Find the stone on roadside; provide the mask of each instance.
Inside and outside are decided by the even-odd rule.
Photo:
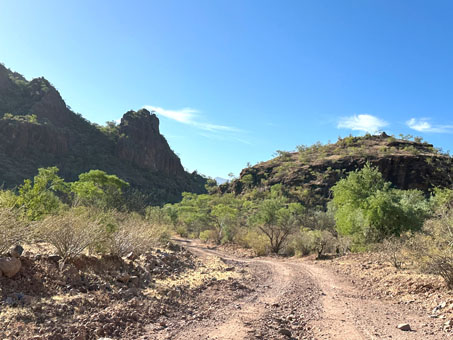
[[[16,245],[9,250],[9,255],[10,253],[11,257],[20,258],[24,250],[22,246],[18,245]]]
[[[21,262],[18,258],[12,257],[3,257],[1,258],[0,259],[0,270],[3,274],[9,278],[11,278],[19,272],[21,268]]]
[[[279,331],[279,333],[285,336],[290,337],[291,337],[292,333],[288,329],[282,328]]]
[[[404,324],[400,324],[396,327],[399,329],[403,331],[410,331],[412,330],[409,324],[407,323],[402,323]]]

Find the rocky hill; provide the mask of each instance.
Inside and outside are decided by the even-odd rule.
[[[191,174],[185,172],[180,160],[170,148],[166,140],[159,132],[159,119],[147,110],[131,111],[124,114],[119,125],[112,124],[102,127],[89,122],[68,107],[56,89],[44,77],[27,81],[23,76],[0,65],[0,159],[0,184],[7,188],[16,186],[36,174],[39,167],[56,166],[60,168],[60,175],[69,181],[77,179],[78,175],[91,169],[100,169],[116,175],[130,183],[133,188],[138,188],[150,198],[150,203],[160,203],[178,200],[183,191],[203,192],[205,179],[195,173]]]
[[[296,152],[286,152],[278,151],[278,157],[245,169],[241,173],[238,179],[219,187],[220,192],[233,192],[237,194],[244,194],[253,190],[264,191],[269,190],[272,185],[281,184],[287,195],[307,206],[325,206],[330,196],[330,189],[335,183],[349,172],[361,168],[368,162],[372,165],[378,167],[387,181],[391,181],[395,187],[402,189],[419,189],[427,193],[434,187],[445,187],[453,185],[453,160],[450,156],[439,151],[431,145],[416,138],[416,141],[397,139],[384,133],[380,135],[360,137],[346,137],[333,144],[322,145],[318,143],[310,147],[300,146]]]

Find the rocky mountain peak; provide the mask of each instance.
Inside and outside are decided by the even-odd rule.
[[[155,114],[151,114],[147,109],[143,109],[136,111],[128,111],[122,118],[119,127],[119,139],[117,145],[117,151],[120,158],[127,161],[131,162],[139,167],[155,171],[161,171],[169,175],[180,175],[184,173],[184,170],[179,159],[170,148],[165,138],[160,134],[159,127],[159,120]]]

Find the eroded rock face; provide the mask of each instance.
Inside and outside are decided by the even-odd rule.
[[[119,131],[120,135],[116,148],[119,158],[130,162],[142,168],[154,171],[161,171],[168,175],[182,175],[184,170],[179,159],[170,148],[166,140],[159,132],[159,121],[156,115],[151,113],[145,109],[136,112],[131,110],[122,117]]]

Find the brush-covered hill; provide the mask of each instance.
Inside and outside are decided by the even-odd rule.
[[[21,184],[24,179],[34,177],[39,167],[57,166],[60,170],[60,175],[69,181],[76,180],[79,174],[96,168],[114,174],[130,183],[132,188],[138,189],[146,195],[148,202],[154,204],[177,201],[183,191],[204,192],[205,179],[195,173],[190,174],[185,171],[178,157],[170,148],[165,138],[159,133],[159,119],[147,110],[131,111],[124,114],[119,125],[98,126],[87,121],[80,115],[73,112],[66,104],[56,89],[45,78],[39,78],[28,81],[21,75],[0,65],[0,183],[7,189]]]
[[[378,167],[386,180],[392,182],[396,188],[405,189],[419,189],[427,193],[434,187],[447,187],[453,185],[453,158],[441,152],[432,145],[415,138],[414,140],[398,139],[383,133],[379,135],[367,135],[363,137],[347,137],[339,140],[335,143],[324,145],[318,143],[310,147],[299,146],[296,152],[285,152],[279,151],[276,158],[255,165],[242,170],[239,178],[229,183],[219,186],[221,192],[233,192],[237,194],[244,194],[269,190],[274,184],[281,184],[283,189],[288,196],[310,207],[319,206],[325,206],[330,196],[330,188],[340,179],[346,176],[348,172],[361,168],[368,162],[373,166]]]

